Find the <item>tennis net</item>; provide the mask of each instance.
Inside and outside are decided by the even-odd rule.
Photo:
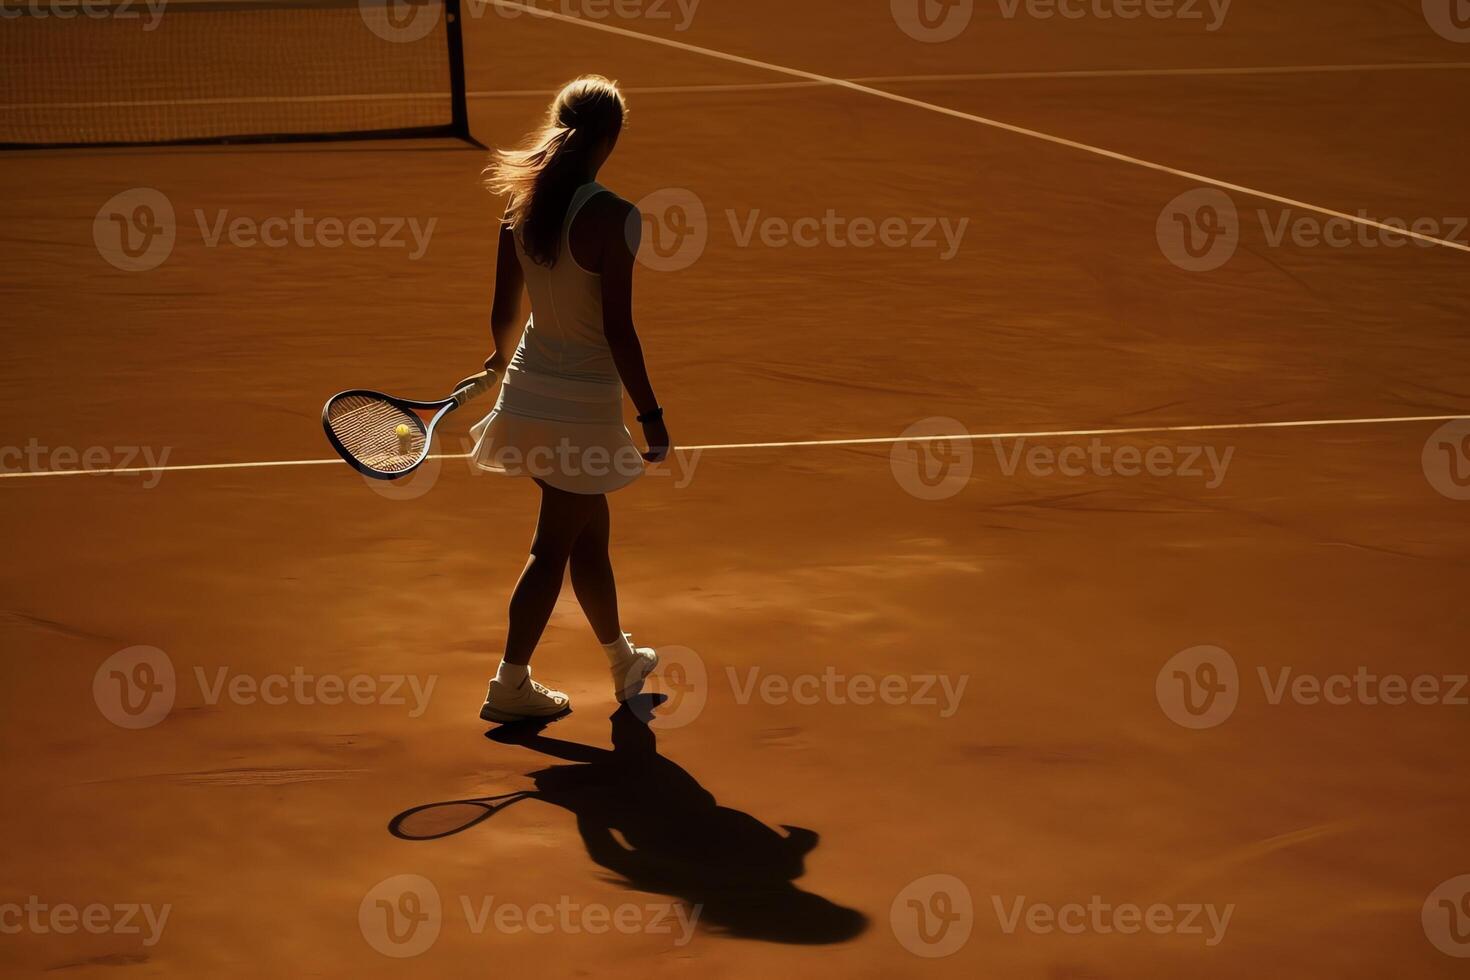
[[[459,0],[0,0],[0,145],[12,148],[449,136],[468,139]]]

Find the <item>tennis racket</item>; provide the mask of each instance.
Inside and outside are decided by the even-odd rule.
[[[334,395],[323,407],[322,422],[327,438],[337,453],[360,473],[373,479],[392,480],[406,476],[420,466],[428,457],[435,428],[446,415],[489,390],[498,379],[487,370],[462,381],[448,398],[436,401],[421,401],[399,398],[373,390],[351,389]]]

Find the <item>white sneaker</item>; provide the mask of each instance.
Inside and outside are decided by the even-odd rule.
[[[620,702],[625,702],[639,694],[642,690],[645,679],[658,665],[658,653],[652,648],[637,648],[632,645],[631,634],[624,633],[624,637],[627,642],[627,650],[631,651],[613,663],[610,668],[616,699]]]
[[[480,713],[481,720],[505,723],[531,718],[544,718],[559,714],[569,709],[571,701],[565,693],[547,688],[527,676],[516,688],[493,679],[490,683],[486,699]]]

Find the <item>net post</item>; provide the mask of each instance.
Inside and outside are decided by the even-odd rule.
[[[485,148],[471,136],[468,119],[461,6],[460,0],[444,0],[451,95],[451,126],[454,136],[480,148]]]

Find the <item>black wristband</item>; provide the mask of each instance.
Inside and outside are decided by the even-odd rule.
[[[654,409],[646,413],[638,415],[636,419],[640,424],[645,424],[662,420],[664,412],[662,406],[656,406]]]

